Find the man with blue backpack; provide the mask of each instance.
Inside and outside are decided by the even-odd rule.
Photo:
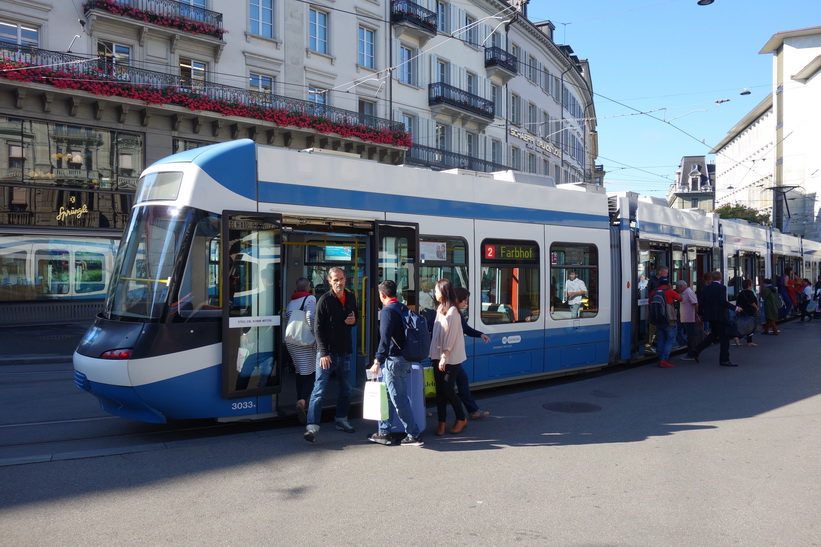
[[[650,294],[650,307],[649,314],[651,323],[656,327],[658,366],[664,368],[675,368],[668,360],[676,337],[677,327],[677,317],[673,303],[681,300],[681,295],[669,287],[669,281],[668,277],[663,276],[658,279],[659,286]]]
[[[406,316],[411,312],[398,301],[396,283],[391,280],[385,280],[378,285],[379,296],[383,306],[379,320],[380,340],[370,372],[377,376],[384,363],[383,376],[389,397],[391,415],[387,421],[378,421],[378,432],[367,437],[372,442],[384,445],[394,444],[390,434],[392,414],[396,414],[403,426],[407,435],[399,444],[403,446],[420,446],[424,444],[421,435],[420,424],[416,424],[408,391],[408,380],[413,366],[405,355],[412,353],[406,333]],[[426,326],[422,323],[423,336],[428,335]]]

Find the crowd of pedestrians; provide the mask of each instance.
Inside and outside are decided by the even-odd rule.
[[[648,303],[660,291],[663,295],[663,318],[648,317],[648,345],[655,340],[659,367],[674,368],[670,356],[674,344],[686,345],[687,351],[681,360],[699,362],[700,354],[713,343],[719,343],[718,365],[728,367],[740,366],[730,359],[731,340],[739,347],[742,337],[748,347],[756,347],[753,336],[759,325],[762,335],[779,335],[777,319],[796,315],[801,322],[819,317],[821,298],[821,274],[814,286],[809,280],[796,277],[788,266],[775,284],[771,278],[763,279],[760,293],[755,291],[751,280],[743,279],[735,303],[730,302],[721,271],[705,272],[695,291],[683,279],[671,287],[667,267],[661,267],[648,281]],[[350,392],[351,330],[359,319],[355,298],[345,287],[345,273],[335,266],[328,271],[329,290],[315,303],[309,300],[304,278],[299,280],[288,311],[309,306],[310,325],[315,331],[316,366],[312,376],[303,356],[294,350],[294,359],[306,381],[298,383],[298,415],[307,422],[304,439],[314,443],[319,431],[320,412],[325,389],[332,376],[339,384],[335,423],[336,429],[349,433],[356,432],[348,419]],[[435,435],[460,434],[468,425],[468,419],[477,420],[488,416],[490,412],[480,409],[471,395],[463,363],[467,359],[464,336],[480,338],[486,343],[490,340],[485,334],[470,327],[462,313],[467,307],[469,292],[463,288],[456,288],[449,279],[439,279],[432,292],[436,307],[431,329],[430,357],[435,378],[437,426]],[[383,377],[389,397],[390,419],[378,421],[377,432],[367,438],[372,442],[389,446],[397,442],[390,432],[396,416],[405,434],[399,445],[421,446],[424,424],[416,423],[410,396],[411,363],[403,357],[401,348],[405,340],[403,310],[394,281],[383,281],[378,288],[383,310],[380,316],[380,341],[370,372]],[[453,410],[454,422],[448,429],[447,423],[448,406]]]

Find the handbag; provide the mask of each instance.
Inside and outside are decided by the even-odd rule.
[[[387,421],[389,417],[389,413],[386,384],[384,382],[372,381],[367,381],[365,384],[363,399],[363,419]]]
[[[738,337],[739,338],[745,337],[755,332],[756,325],[756,321],[754,317],[739,314],[732,320],[728,324],[727,332],[730,338]]]
[[[436,398],[436,387],[435,380],[434,371],[432,367],[428,366],[423,368],[424,380],[424,398]]]
[[[315,336],[311,331],[310,326],[307,321],[307,315],[304,310],[305,302],[309,296],[306,296],[303,300],[300,308],[291,312],[286,329],[285,338],[285,342],[301,346],[311,346],[315,341]]]

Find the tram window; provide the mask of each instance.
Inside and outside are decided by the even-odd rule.
[[[566,319],[595,317],[598,313],[599,302],[598,297],[598,252],[595,245],[582,243],[553,243],[550,248],[551,310],[551,318],[556,319]],[[572,293],[585,292],[580,299],[578,295],[568,297],[568,292]]]
[[[74,257],[75,261],[75,292],[79,294],[84,294],[102,291],[105,289],[104,255],[100,253],[84,252],[76,252]]]
[[[483,240],[481,248],[482,256],[481,287],[481,319],[484,324],[517,323],[534,321],[540,317],[540,254],[538,244],[534,241],[504,240],[489,240]]]
[[[436,304],[434,293],[434,287],[437,280],[445,278],[450,279],[454,286],[468,288],[467,245],[465,239],[446,236],[425,235],[420,237],[420,262],[419,275],[420,283],[417,300],[420,311],[435,310]]]
[[[365,242],[358,240],[336,241],[324,240],[320,241],[314,240],[305,243],[305,254],[306,276],[309,280],[317,298],[329,290],[327,283],[328,270],[334,266],[342,268],[346,277],[346,288],[356,293],[358,284],[364,275],[364,267],[365,261],[364,254]]]
[[[49,250],[45,251],[39,250],[35,252],[35,259],[37,266],[38,278],[43,294],[56,295],[64,295],[69,293],[71,288],[70,281],[70,253],[66,250]]]
[[[171,307],[171,311],[177,311],[179,316],[187,320],[192,318],[201,319],[205,318],[216,319],[222,319],[222,309],[219,297],[219,252],[220,230],[219,219],[214,215],[209,215],[199,219],[193,231],[194,235],[189,250],[185,269],[180,282],[178,300]]]

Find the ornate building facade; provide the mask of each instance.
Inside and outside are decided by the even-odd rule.
[[[566,46],[554,44],[552,23],[527,20],[527,2],[411,0],[183,0],[0,0],[0,301],[76,299],[100,302],[112,252],[129,214],[141,169],[170,153],[227,140],[247,137],[259,143],[294,148],[320,148],[350,152],[378,162],[485,171],[512,169],[553,177],[557,183],[592,182],[597,151],[595,113],[589,65]]]

